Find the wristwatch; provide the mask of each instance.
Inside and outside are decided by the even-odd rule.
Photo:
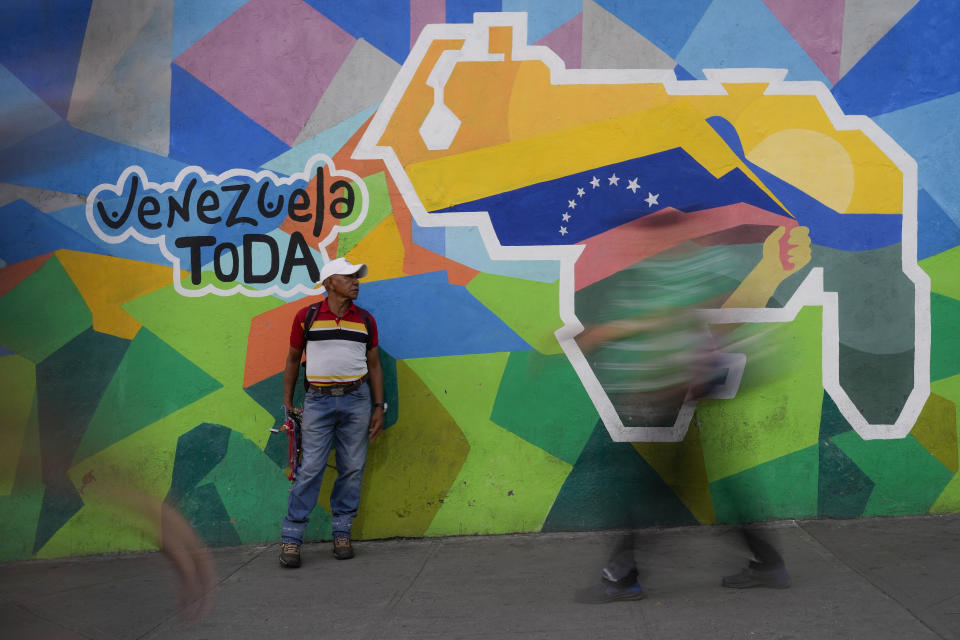
[[[384,411],[388,410],[388,406],[387,402],[383,402],[379,403],[374,403],[374,407],[383,407]]]

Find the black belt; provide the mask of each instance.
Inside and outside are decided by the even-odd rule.
[[[350,383],[329,385],[325,386],[311,385],[313,389],[324,395],[337,396],[341,396],[359,389],[367,380],[368,376],[366,375],[357,380]]]

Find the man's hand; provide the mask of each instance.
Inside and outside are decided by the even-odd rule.
[[[380,406],[375,406],[373,410],[371,417],[369,429],[369,439],[371,442],[376,440],[380,433],[383,427],[385,410]]]

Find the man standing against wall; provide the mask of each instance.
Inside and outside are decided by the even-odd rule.
[[[331,445],[335,448],[337,475],[330,498],[331,526],[334,540],[333,553],[337,559],[352,559],[351,527],[358,510],[368,442],[376,439],[383,427],[385,410],[382,367],[379,359],[377,326],[372,315],[354,304],[359,292],[359,279],[367,274],[367,265],[353,265],[344,258],[338,258],[325,264],[319,276],[328,296],[322,301],[301,309],[294,319],[285,369],[283,405],[288,412],[293,409],[293,394],[303,353],[306,348],[306,394],[304,402],[302,430],[302,462],[289,496],[288,511],[282,527],[281,566],[295,568],[300,566],[300,549],[310,513],[316,504]]]

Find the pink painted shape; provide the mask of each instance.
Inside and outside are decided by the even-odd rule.
[[[446,22],[446,4],[445,0],[410,0],[410,42],[412,48],[424,27],[428,24],[442,24]]]
[[[583,244],[586,248],[575,264],[575,289],[579,290],[622,270],[634,264],[683,242],[693,240],[743,225],[755,225],[769,227],[783,226],[789,229],[797,225],[796,220],[778,215],[751,205],[740,203],[732,205],[686,213],[669,207],[587,239]]]
[[[539,40],[534,44],[548,46],[562,58],[567,68],[580,68],[582,63],[582,37],[583,13],[576,16]]]
[[[177,58],[177,63],[252,119],[291,146],[354,44],[355,39],[330,20],[300,0],[251,0]]]
[[[835,84],[839,79],[843,23],[845,0],[805,0],[801,3],[794,0],[764,0],[765,4],[830,80]]]

